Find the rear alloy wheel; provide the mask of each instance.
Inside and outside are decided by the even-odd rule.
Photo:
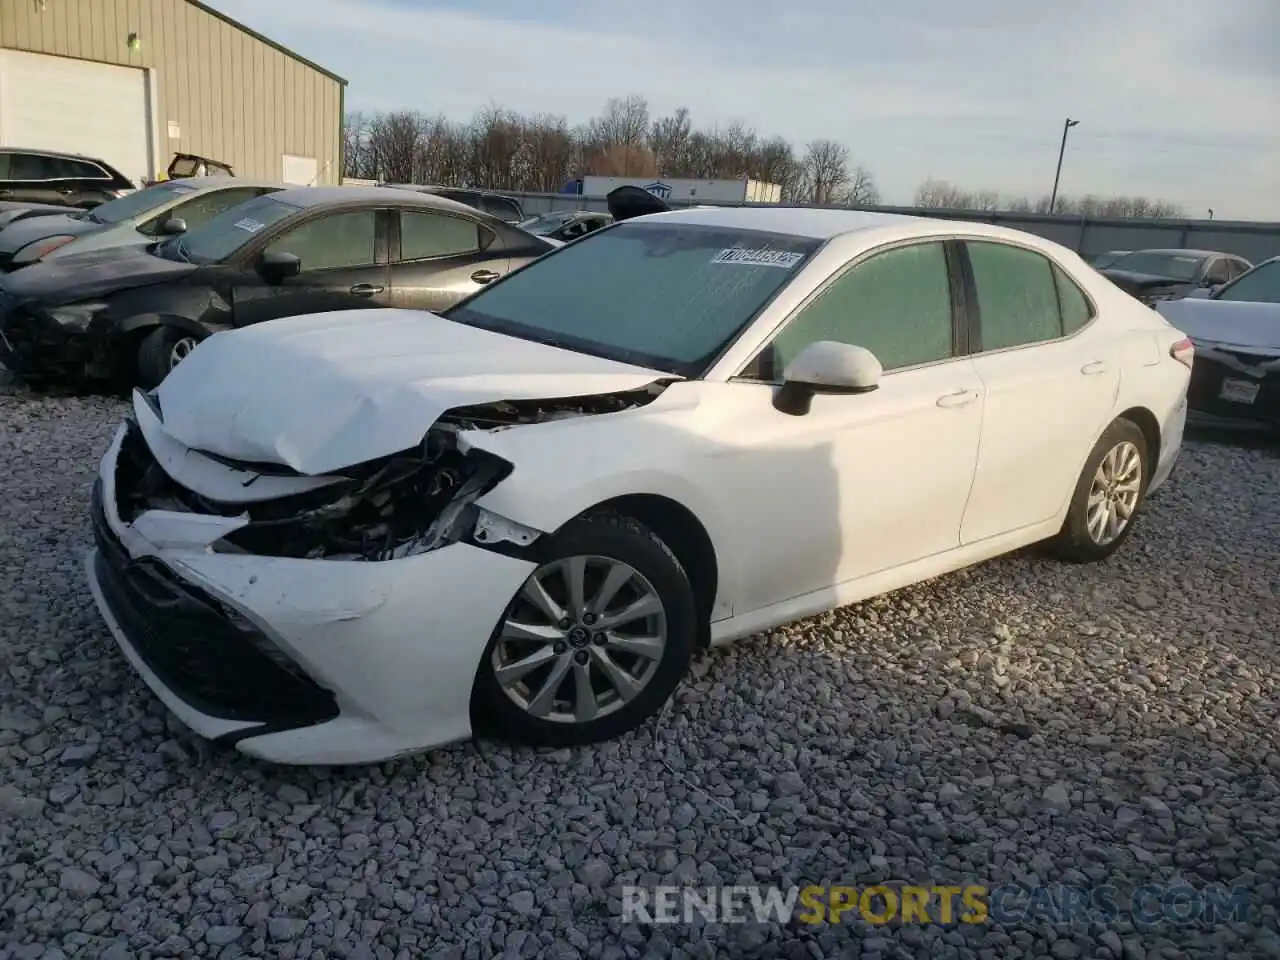
[[[199,339],[189,333],[170,326],[160,326],[148,333],[141,343],[138,351],[137,366],[139,385],[144,389],[153,389],[199,344]]]
[[[549,556],[532,572],[503,614],[480,666],[473,695],[473,718],[478,731],[537,745],[569,746],[609,739],[643,723],[663,706],[688,668],[695,633],[692,589],[677,559],[655,535],[627,517],[603,516],[576,521],[549,544]]]
[[[1150,474],[1147,443],[1142,431],[1130,421],[1121,419],[1112,423],[1096,444],[1077,483],[1066,520],[1061,531],[1051,544],[1062,558],[1075,562],[1089,562],[1103,559],[1111,555],[1129,535],[1144,497]]]

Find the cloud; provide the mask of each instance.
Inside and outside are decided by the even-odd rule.
[[[606,97],[641,93],[657,116],[685,105],[703,127],[741,120],[767,135],[780,134],[799,146],[820,136],[840,139],[873,172],[888,202],[906,202],[927,176],[1010,194],[1042,194],[1051,186],[1063,117],[1082,120],[1070,135],[1062,185],[1063,193],[1138,194],[1176,201],[1196,215],[1213,206],[1219,218],[1280,219],[1280,6],[1273,0],[1225,0],[1212,9],[1190,0],[1162,0],[1157,17],[1149,0],[1079,0],[1073,5],[1028,3],[1023,0],[896,0],[891,4],[854,4],[825,0],[706,2],[699,4],[652,0],[634,13],[584,0],[547,0],[534,6],[502,0],[483,6],[413,0],[214,0],[216,7],[350,79],[348,109],[414,109],[464,118],[492,102],[528,113],[556,113],[579,123],[598,113]]]

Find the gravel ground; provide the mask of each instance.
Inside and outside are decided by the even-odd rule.
[[[100,624],[81,580],[90,474],[124,406],[110,399],[37,397],[8,386],[0,399],[0,957],[539,957],[1211,957],[1280,956],[1280,651],[1280,459],[1275,448],[1197,442],[1122,553],[1106,565],[1079,569],[1032,556],[1012,557],[753,639],[706,659],[656,728],[595,748],[544,754],[481,742],[369,770],[274,769],[188,737],[131,672]],[[860,921],[837,925],[623,926],[617,885],[845,882],[861,886],[881,879],[929,884],[986,882],[1113,884],[1121,893],[1149,883],[1242,884],[1253,903],[1246,921],[1216,926],[1051,925],[870,927]]]

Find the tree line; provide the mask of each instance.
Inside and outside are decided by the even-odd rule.
[[[414,111],[348,114],[344,126],[344,176],[385,182],[477,186],[498,191],[556,193],[570,180],[586,175],[710,179],[745,177],[781,185],[784,202],[858,206],[879,204],[881,196],[870,171],[852,159],[849,148],[832,139],[815,139],[799,150],[780,136],[764,136],[740,122],[707,129],[696,128],[687,108],[654,118],[644,97],[609,98],[600,115],[577,127],[555,114],[526,115],[492,104],[464,122]],[[941,181],[929,180],[918,189],[914,205],[942,209],[1046,211],[1049,199],[1003,198],[996,192],[968,192]],[[1107,216],[1177,216],[1177,207],[1141,198],[1099,198],[1059,199],[1055,211]]]

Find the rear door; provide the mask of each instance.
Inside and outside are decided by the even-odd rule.
[[[397,307],[438,311],[446,308],[505,274],[509,268],[510,258],[494,230],[460,213],[439,211],[428,208],[403,208],[393,214],[390,242],[390,304]]]
[[[966,545],[1052,519],[1064,507],[1095,440],[1112,416],[1118,390],[1125,332],[1092,322],[1097,309],[1069,275],[1040,252],[1006,242],[968,240],[964,242],[970,323],[969,341],[975,367],[986,389],[977,471],[961,531],[961,543]]]
[[[306,215],[302,222],[290,221],[268,241],[249,254],[249,262],[242,267],[235,282],[233,313],[236,327],[282,317],[339,310],[384,307],[389,303],[387,240],[390,210],[372,207],[345,207]],[[252,265],[262,253],[290,253],[302,260],[300,275],[274,283],[265,282]]]

